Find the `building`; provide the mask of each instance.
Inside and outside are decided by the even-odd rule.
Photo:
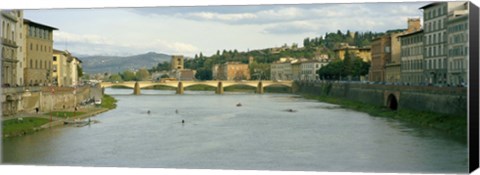
[[[368,76],[368,80],[374,82],[384,82],[385,80],[385,66],[386,60],[390,60],[391,54],[391,45],[390,47],[391,40],[390,42],[391,38],[388,34],[383,36],[379,37],[372,40],[371,45],[371,58],[372,56],[371,64]]]
[[[385,81],[388,82],[393,82],[391,83],[400,82],[401,80],[401,44],[399,36],[413,32],[415,32],[421,30],[421,26],[420,19],[418,18],[411,18],[407,20],[407,22],[408,28],[405,30],[401,32],[395,32],[389,33],[391,39],[390,40],[390,47],[391,52],[390,55],[390,59],[387,59],[385,65]]]
[[[17,32],[19,31],[17,23],[21,20],[21,12],[17,10],[0,10],[1,16],[1,21],[2,25],[1,34],[1,62],[2,70],[1,75],[2,73],[1,81],[2,87],[18,86],[17,77],[22,77],[22,75],[18,75],[17,68],[20,58],[18,53],[20,41],[18,37],[19,35]]]
[[[309,61],[304,61],[300,63],[300,69],[299,74],[300,80],[317,80],[319,79],[319,75],[316,72],[324,66],[328,64],[328,62],[322,62],[315,60],[307,60]]]
[[[23,91],[17,87],[24,84],[18,81],[23,79],[22,71],[18,70],[23,62],[22,55],[20,51],[22,42],[22,32],[19,32],[22,26],[18,24],[23,22],[23,12],[19,10],[0,10],[1,32],[1,85],[2,89],[1,91],[2,115],[10,115],[15,113],[21,106],[21,98]]]
[[[438,84],[443,85],[447,84],[447,69],[448,65],[447,58],[448,47],[447,38],[447,25],[448,13],[456,9],[460,9],[464,7],[465,2],[434,2],[419,8],[423,10],[424,20],[424,56],[425,64],[424,75],[426,78],[428,83],[433,84]]]
[[[425,81],[423,74],[424,70],[423,69],[424,65],[423,52],[423,42],[424,37],[423,30],[419,30],[419,31],[401,35],[399,37],[401,45],[401,82],[402,82],[414,85],[418,85]]]
[[[292,58],[280,58],[279,60],[275,62],[270,65],[270,80],[291,80],[293,79],[291,62],[296,61],[296,59]]]
[[[183,55],[172,55],[171,62],[171,70],[179,69],[178,70],[184,69],[184,59]]]
[[[26,52],[26,56],[24,74],[24,84],[30,86],[47,85],[52,82],[51,77],[52,71],[53,39],[53,30],[59,30],[56,28],[52,27],[25,19],[23,20],[24,27],[24,32],[26,36],[24,44]]]
[[[191,81],[195,80],[195,76],[196,72],[195,70],[187,69],[182,69],[184,70],[180,70],[177,79],[181,81]]]
[[[53,51],[52,64],[52,84],[60,87],[71,86],[75,86],[79,84],[79,69],[81,66],[81,60],[73,56],[70,52],[66,51],[62,51],[54,49]]]
[[[62,51],[54,49],[53,51],[52,64],[52,84],[60,87],[65,86],[67,86],[66,82],[68,82],[67,78],[70,78],[70,76],[67,76],[67,61],[68,59],[72,59],[72,55],[67,51]]]
[[[468,40],[469,36],[469,27],[468,2],[465,2],[462,6],[458,6],[457,8],[452,11],[448,12],[447,29],[447,45],[448,49],[447,56],[447,61],[448,65],[447,70],[447,83],[450,85],[467,85],[468,81],[468,66],[469,52],[468,54],[469,44]]]
[[[82,71],[82,61],[76,57],[72,57],[72,59],[70,63],[70,74],[69,72],[70,77],[69,80],[71,81],[67,82],[68,87],[69,86],[75,86],[79,85],[80,81],[80,71]]]
[[[347,49],[350,55],[355,55],[355,56],[360,58],[365,62],[369,62],[372,60],[371,49],[371,48],[366,47],[362,48],[358,48],[354,46],[346,46],[334,50],[336,57],[340,59],[341,60],[343,60],[345,56],[345,52]]]
[[[239,62],[226,62],[228,63],[214,65],[212,69],[212,71],[214,79],[219,80],[248,80],[251,78],[248,64],[244,64]]]

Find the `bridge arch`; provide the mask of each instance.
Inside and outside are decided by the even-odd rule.
[[[389,94],[387,98],[387,107],[392,110],[397,110],[398,108],[398,101],[397,97],[393,94]]]
[[[120,84],[116,85],[118,84],[112,84],[114,85],[104,86],[104,88],[125,88],[132,89],[135,88],[127,85]]]
[[[150,83],[152,84],[142,85],[140,87],[141,89],[146,88],[148,88],[156,86],[161,86],[168,87],[177,88],[177,85],[174,85],[162,83]]]

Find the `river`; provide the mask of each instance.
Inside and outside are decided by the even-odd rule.
[[[290,94],[269,94],[227,93],[218,96],[212,92],[186,91],[184,95],[175,95],[173,91],[151,90],[142,90],[143,95],[133,97],[131,89],[106,89],[106,94],[112,94],[118,101],[118,108],[94,117],[99,123],[83,127],[59,127],[42,131],[26,136],[3,139],[2,150],[3,164],[10,164],[80,166],[171,168],[194,169],[268,170],[321,171],[350,172],[399,172],[422,173],[468,173],[467,144],[456,141],[434,130],[421,128],[392,119],[368,116],[368,114],[338,107],[339,106],[306,99]],[[242,107],[236,107],[237,103],[242,103]],[[295,112],[287,111],[294,108]]]

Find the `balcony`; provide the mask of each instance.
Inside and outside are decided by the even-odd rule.
[[[1,38],[2,45],[5,45],[11,47],[18,48],[18,46],[15,41],[9,39],[3,38]]]

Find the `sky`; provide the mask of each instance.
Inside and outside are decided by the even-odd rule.
[[[153,52],[169,54],[179,54],[191,57],[201,52],[205,55],[212,55],[218,50],[233,50],[244,51],[274,47],[295,43],[301,46],[304,38],[321,36],[328,32],[364,31],[384,32],[391,29],[407,28],[407,18],[418,18],[422,17],[422,11],[418,9],[429,2],[407,2],[391,3],[317,4],[274,5],[193,6],[189,7],[155,7],[133,8],[100,8],[24,10],[24,18],[60,29],[54,32],[54,48],[61,50],[67,50],[78,55],[105,55],[126,56]]]

